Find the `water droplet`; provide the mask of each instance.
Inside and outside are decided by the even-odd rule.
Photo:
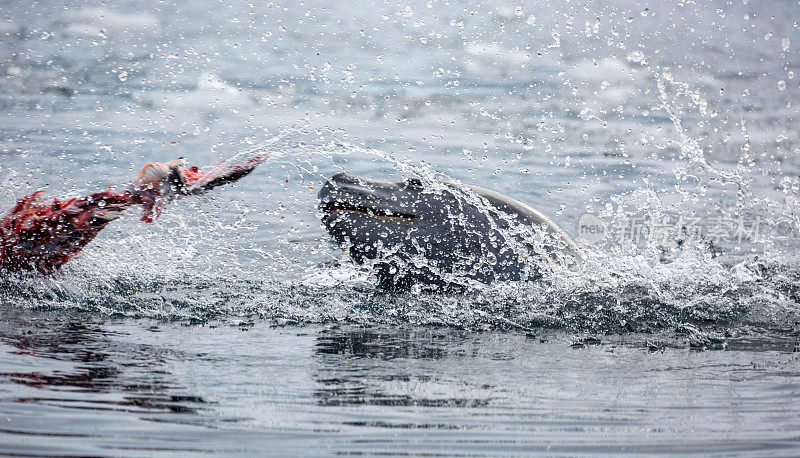
[[[641,51],[637,50],[632,52],[627,56],[627,60],[631,62],[639,63],[643,62],[645,58],[644,54]]]
[[[786,84],[784,80],[780,80],[777,85],[779,90],[783,91],[784,90],[786,89]]]
[[[663,69],[662,67],[662,74],[663,78],[669,82],[673,82],[673,77],[671,71],[668,67],[664,67]]]
[[[536,17],[533,15],[531,15],[527,18],[526,22],[527,24],[532,26],[535,25]]]
[[[784,52],[788,52],[790,48],[790,42],[789,38],[784,38],[781,42],[781,47]]]
[[[123,70],[119,72],[118,76],[119,80],[124,82],[125,81],[128,79],[128,72],[124,70]]]

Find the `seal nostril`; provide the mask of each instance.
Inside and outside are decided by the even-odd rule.
[[[350,184],[354,184],[357,182],[357,178],[352,176],[345,173],[337,173],[331,177],[331,182],[337,183]]]
[[[411,179],[407,179],[405,183],[407,188],[411,189],[415,189],[419,190],[423,189],[423,185],[420,179],[416,178],[409,178]]]

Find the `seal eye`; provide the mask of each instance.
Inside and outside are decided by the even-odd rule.
[[[422,190],[423,186],[421,180],[417,178],[410,178],[405,181],[405,184],[407,188],[411,189]]]

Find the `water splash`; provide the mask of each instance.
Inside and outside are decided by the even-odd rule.
[[[59,274],[48,278],[17,276],[2,279],[0,302],[42,308],[80,310],[112,316],[127,316],[198,322],[223,321],[239,325],[259,318],[276,325],[317,323],[386,324],[406,323],[476,329],[496,328],[536,333],[536,329],[556,327],[580,333],[650,333],[698,346],[714,347],[715,340],[754,334],[792,340],[798,331],[798,270],[781,258],[732,260],[719,257],[704,244],[689,240],[665,258],[662,246],[626,244],[584,247],[588,255],[578,270],[548,269],[540,281],[484,285],[467,281],[456,273],[447,274],[449,280],[467,285],[467,292],[443,294],[420,287],[399,293],[379,290],[368,266],[356,266],[329,243],[320,226],[308,229],[311,239],[280,238],[294,249],[285,252],[252,244],[243,249],[241,241],[265,229],[249,225],[250,211],[234,211],[229,218],[201,209],[215,198],[191,205],[195,211],[168,212],[153,231],[137,231],[123,221],[125,234],[105,240]],[[391,167],[396,175],[418,177],[432,193],[461,183],[423,163],[395,159],[390,153],[337,140],[337,131],[293,127],[252,148],[280,151],[287,173],[324,180],[328,169],[345,170],[341,162],[356,157],[375,158],[381,167]],[[644,189],[637,194],[620,197],[620,203],[636,201],[635,209],[649,208],[655,215],[662,211],[658,196]],[[509,241],[523,235],[530,241],[545,243],[540,233],[513,225],[505,233]],[[489,205],[465,187],[458,187],[466,200],[487,212]],[[316,218],[313,201],[303,214]],[[279,212],[284,224],[292,224],[285,209]],[[625,215],[624,204],[616,208]],[[313,199],[313,191],[304,195]]]

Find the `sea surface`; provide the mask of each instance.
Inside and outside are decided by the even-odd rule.
[[[135,209],[111,224],[75,259],[53,276],[0,273],[0,454],[21,456],[328,455],[630,455],[797,456],[800,452],[800,7],[796,1],[468,1],[346,2],[134,1],[0,2],[0,211],[39,188],[56,197],[78,196],[130,182],[143,164],[181,157],[203,168],[247,149],[270,151],[272,159],[238,182],[200,197],[172,202],[154,224],[141,223]],[[381,288],[368,267],[355,265],[324,231],[317,206],[317,192],[338,171],[380,179],[419,177],[426,183],[476,183],[529,203],[557,221],[588,253],[576,271],[549,271],[540,281],[467,286],[455,293],[420,287],[395,292]]]

